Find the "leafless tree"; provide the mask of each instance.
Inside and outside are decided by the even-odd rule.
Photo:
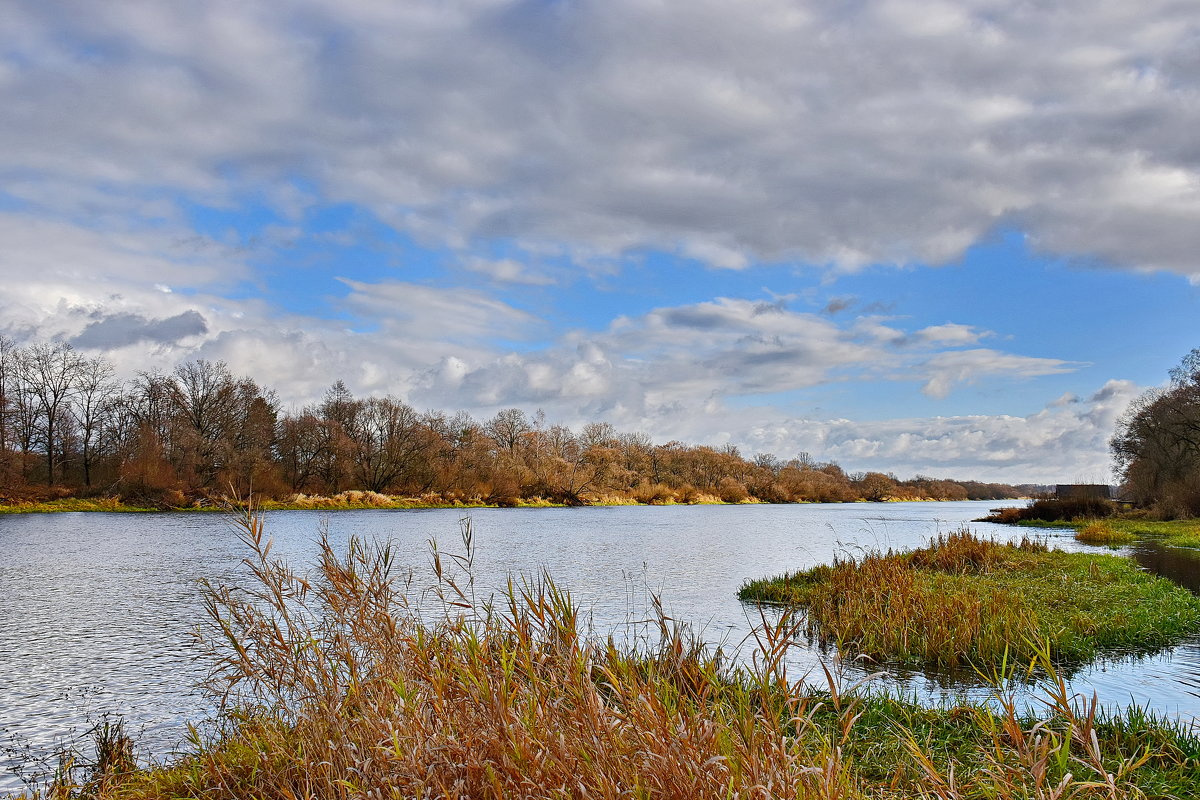
[[[20,363],[25,377],[25,390],[36,403],[35,412],[40,428],[46,461],[47,484],[53,484],[58,463],[59,434],[68,405],[77,389],[77,384],[84,359],[66,342],[36,343],[28,349]]]
[[[70,409],[78,432],[80,455],[85,486],[92,486],[92,473],[98,451],[102,451],[102,436],[109,429],[108,421],[114,409],[114,402],[121,388],[113,377],[113,366],[105,360],[98,358],[81,359],[78,369],[76,390],[71,398]]]

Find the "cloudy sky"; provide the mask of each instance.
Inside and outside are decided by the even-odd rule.
[[[7,0],[0,28],[0,331],[21,341],[58,338],[111,358],[127,373],[199,357],[221,360],[277,390],[289,408],[314,400],[338,377],[359,394],[394,393],[420,408],[466,409],[482,417],[514,405],[571,424],[600,419],[653,435],[791,456],[801,451],[854,468],[1015,481],[1107,480],[1111,425],[1127,404],[1200,340],[1200,6],[1187,0],[1016,2],[702,0],[216,0],[193,4],[146,0]]]

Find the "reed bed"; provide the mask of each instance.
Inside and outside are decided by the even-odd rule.
[[[1103,655],[1158,650],[1200,630],[1200,599],[1169,581],[1142,573],[1133,562],[1118,557],[1062,553],[1028,538],[1012,545],[985,540],[965,530],[935,538],[928,547],[909,552],[877,552],[773,579],[747,582],[739,594],[744,600],[804,607],[807,632],[842,649],[878,660],[953,668],[968,666],[988,671],[1013,659],[1028,663],[1044,646],[1054,662],[1067,669]]]
[[[393,549],[354,540],[342,556],[323,538],[317,567],[303,574],[272,557],[261,519],[249,510],[242,519],[250,587],[241,591],[217,585],[205,588],[208,618],[199,638],[213,667],[206,688],[225,700],[221,724],[208,734],[195,730],[190,753],[165,766],[133,771],[126,756],[112,760],[113,769],[63,770],[46,796],[109,799],[193,798],[278,800],[356,798],[812,798],[831,800],[874,798],[1167,798],[1200,780],[1200,740],[1183,727],[1141,714],[1107,719],[1092,702],[1072,697],[1048,660],[1047,698],[1039,717],[1028,716],[1001,693],[998,708],[925,709],[857,687],[842,688],[828,669],[819,688],[789,678],[783,663],[797,631],[789,619],[761,626],[753,668],[734,668],[659,612],[655,636],[630,650],[583,635],[578,607],[548,577],[511,583],[497,603],[478,601],[471,576],[472,532],[464,526],[464,553],[433,552],[437,586],[419,591],[396,569]]]
[[[1076,532],[1075,539],[1086,544],[1109,546],[1114,546],[1132,543],[1136,538],[1131,532],[1114,528],[1110,521],[1094,521],[1086,524]]]

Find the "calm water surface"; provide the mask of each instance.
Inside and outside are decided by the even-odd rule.
[[[121,714],[142,737],[144,755],[163,758],[180,745],[186,722],[207,718],[211,706],[194,688],[202,672],[189,636],[201,616],[198,579],[237,583],[244,550],[228,520],[209,514],[94,514],[0,515],[0,744],[50,748],[104,713]],[[921,546],[936,532],[955,530],[999,502],[772,506],[702,506],[471,510],[476,540],[476,581],[484,594],[502,585],[508,576],[548,571],[587,610],[596,633],[629,632],[628,621],[644,617],[651,592],[661,594],[668,613],[698,629],[706,640],[733,648],[744,640],[758,612],[737,602],[736,592],[743,580],[828,562],[835,554],[876,548]],[[296,564],[310,563],[322,519],[337,543],[354,534],[395,541],[401,561],[414,570],[418,587],[430,583],[428,538],[436,538],[447,551],[457,548],[460,510],[417,511],[271,512],[266,521],[277,552]],[[1200,641],[1191,641],[1157,656],[1104,663],[1075,676],[1072,685],[1113,705],[1137,703],[1189,719],[1200,717]],[[915,673],[890,677],[889,683],[933,701],[986,696],[986,688]],[[1144,566],[1196,587],[1200,563],[1179,551],[1143,547],[1129,552]],[[794,677],[817,667],[822,654],[805,646],[793,652]],[[1010,527],[972,524],[979,532],[1002,539],[1018,538],[1023,532]],[[1082,549],[1067,532],[1048,532],[1054,544],[1064,549]],[[0,772],[0,793],[20,786]]]

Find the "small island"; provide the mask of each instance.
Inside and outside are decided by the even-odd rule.
[[[928,547],[908,552],[879,552],[765,580],[748,581],[738,593],[741,600],[793,606],[804,609],[807,631],[843,651],[885,662],[948,668],[968,666],[987,672],[1014,661],[1029,663],[1042,651],[1056,664],[1071,669],[1098,657],[1159,650],[1200,631],[1200,598],[1167,580],[1142,572],[1133,561],[1116,556],[1061,552],[1027,537],[1016,543],[999,543],[964,530],[935,538]]]

